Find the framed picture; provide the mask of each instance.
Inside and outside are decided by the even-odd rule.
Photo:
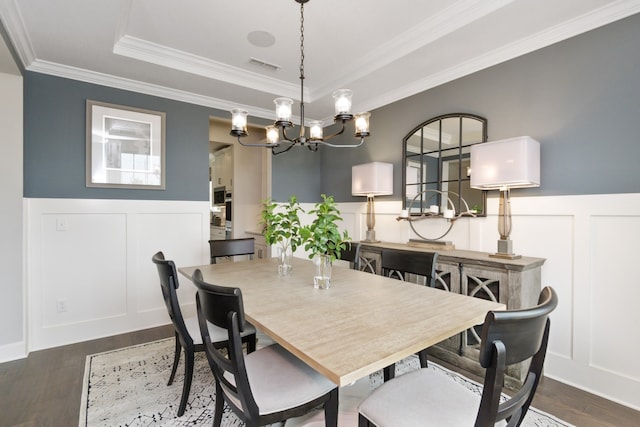
[[[165,190],[165,113],[87,100],[86,107],[86,187],[92,187]]]

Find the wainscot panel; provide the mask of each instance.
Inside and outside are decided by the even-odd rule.
[[[28,328],[29,332],[28,350],[32,351],[170,323],[162,300],[156,271],[151,261],[152,254],[161,250],[179,266],[208,263],[209,202],[70,199],[26,199],[27,213]],[[185,278],[178,293],[188,312],[193,311],[195,290]]]

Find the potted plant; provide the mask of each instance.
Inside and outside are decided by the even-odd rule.
[[[296,196],[291,196],[287,204],[280,206],[275,202],[271,200],[264,200],[261,214],[263,229],[263,234],[267,244],[272,245],[278,244],[278,255],[280,263],[278,270],[280,275],[289,275],[292,269],[291,262],[292,254],[302,242],[300,232],[301,226],[299,216],[299,212],[304,212],[297,201]]]
[[[342,220],[340,212],[336,206],[333,196],[327,196],[322,193],[322,202],[317,203],[313,209],[308,213],[316,216],[310,224],[301,228],[300,233],[305,244],[305,250],[310,252],[309,257],[313,259],[316,266],[316,273],[314,277],[314,286],[317,288],[330,288],[330,283],[332,262],[341,256],[341,251],[346,249],[351,240],[346,230],[341,234],[336,223]]]

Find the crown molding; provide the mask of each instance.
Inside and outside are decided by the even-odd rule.
[[[640,0],[619,0],[531,36],[509,44],[450,68],[389,91],[375,94],[367,99],[360,97],[359,110],[373,110],[440,85],[610,23],[640,12]],[[63,65],[37,59],[19,10],[17,0],[0,0],[0,16],[11,41],[25,69],[77,80],[205,106],[226,111],[236,107],[241,107],[247,110],[251,116],[273,120],[273,111],[246,105],[241,105],[220,99],[133,80]],[[259,90],[290,97],[299,101],[299,86],[287,83],[196,56],[127,36],[120,37],[126,26],[126,22],[122,21],[115,35],[114,52],[125,56]],[[411,29],[399,37],[380,47],[382,53],[369,54],[356,66],[345,71],[344,75],[348,75],[344,82],[327,84],[320,89],[306,93],[310,90],[306,87],[305,98],[310,102],[321,97],[320,93],[329,93],[329,88],[348,86],[342,83],[352,81],[386,65],[420,45],[437,39],[447,33],[449,26],[461,25],[489,12],[487,3],[480,0],[467,0],[460,3],[455,3],[429,22],[427,27],[424,23]],[[461,16],[455,15],[461,3],[470,8]],[[121,19],[129,19],[126,7]],[[512,0],[502,0],[499,4],[506,4]],[[322,121],[328,123],[333,121],[328,117]],[[130,5],[132,0],[126,0],[126,4]]]
[[[14,48],[22,64],[25,68],[35,60],[36,56],[32,44],[30,40],[21,14],[17,5],[16,0],[2,0],[0,3],[0,15],[2,22]]]
[[[441,12],[431,18],[422,21],[391,40],[371,50],[358,61],[350,64],[344,68],[341,77],[322,83],[312,94],[316,99],[329,93],[334,87],[347,87],[354,81],[365,78],[369,74],[388,65],[401,58],[436,41],[449,34],[513,2],[515,0],[493,0],[489,2],[482,0],[464,0],[452,3]]]
[[[447,69],[420,79],[398,88],[370,98],[361,104],[361,109],[370,111],[449,82],[551,45],[611,23],[640,12],[640,0],[620,0],[535,34],[511,43]]]
[[[295,99],[299,99],[300,86],[289,83],[206,58],[169,47],[153,43],[133,37],[124,35],[115,43],[113,53],[138,60],[228,83],[249,88],[278,96],[284,96]],[[305,93],[305,98],[310,94]]]
[[[129,79],[58,64],[46,61],[36,60],[26,70],[89,83],[170,99],[213,108],[225,111],[229,111],[234,108],[242,108],[247,110],[251,116],[273,120],[273,111],[247,105],[243,105],[217,98],[202,95]]]

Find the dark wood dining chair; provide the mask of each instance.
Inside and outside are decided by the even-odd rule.
[[[407,274],[411,274],[422,277],[426,286],[432,287],[436,287],[436,265],[438,257],[438,252],[421,252],[384,249],[381,254],[381,270],[383,275],[404,281],[408,279]],[[421,369],[427,367],[428,363],[427,349],[423,349],[417,353],[419,357]],[[395,365],[390,365],[383,370],[384,381],[387,381],[395,376]]]
[[[351,242],[346,244],[346,249],[341,251],[340,259],[349,263],[351,269],[359,270],[359,256],[360,244],[355,242]]]
[[[200,328],[208,360],[216,382],[216,395],[213,427],[220,427],[225,402],[240,419],[249,427],[259,426],[285,421],[290,418],[301,416],[321,406],[324,406],[325,426],[337,427],[338,401],[338,390],[337,386],[279,345],[275,344],[261,348],[250,354],[244,355],[241,346],[241,335],[245,321],[242,293],[239,288],[217,286],[204,282],[200,270],[196,270],[193,275],[194,282],[198,288],[197,299],[197,311]],[[228,330],[229,336],[229,353],[222,352],[211,343],[207,322]]]
[[[541,291],[538,305],[532,308],[510,311],[491,311],[487,313],[483,327],[479,358],[480,365],[486,369],[482,394],[478,394],[443,374],[430,369],[421,369],[405,374],[385,383],[369,395],[359,406],[359,427],[411,427],[428,423],[435,426],[470,426],[483,427],[494,426],[498,422],[509,427],[520,426],[530,406],[542,374],[549,336],[550,322],[548,315],[557,307],[558,299],[553,288],[547,287]],[[529,370],[521,388],[501,402],[505,373],[508,366],[531,359]]]
[[[438,252],[424,252],[383,249],[381,256],[381,266],[383,275],[405,281],[407,281],[407,274],[412,274],[423,277],[425,281],[425,285],[431,287],[436,287],[436,265],[438,257]]]
[[[215,240],[209,240],[210,252],[210,260],[211,264],[215,264],[218,257],[227,257],[244,255],[248,255],[251,260],[255,252],[255,238],[239,238],[237,239]]]
[[[152,260],[158,271],[163,298],[174,329],[175,337],[175,348],[173,365],[169,380],[167,385],[172,385],[183,348],[185,355],[185,374],[181,399],[178,410],[178,417],[184,414],[191,386],[193,373],[195,352],[204,350],[196,316],[183,317],[177,295],[179,283],[174,262],[170,260],[166,260],[162,251],[153,255]],[[228,346],[228,341],[226,329],[209,324],[211,341],[220,348]],[[256,347],[256,331],[253,325],[247,324],[242,333],[242,341],[247,343],[247,352],[253,352]]]

